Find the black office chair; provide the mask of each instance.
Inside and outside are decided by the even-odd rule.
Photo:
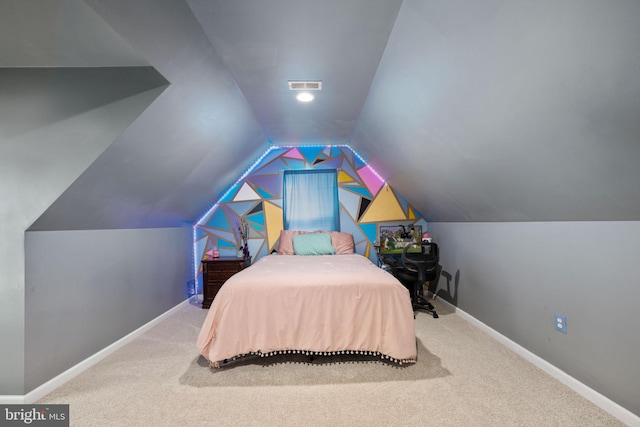
[[[437,244],[428,242],[414,242],[407,245],[404,249],[401,258],[403,268],[396,269],[396,276],[410,291],[412,304],[414,311],[420,309],[432,314],[433,318],[439,318],[433,305],[424,299],[423,286],[426,281],[435,282],[439,277],[441,269],[439,262],[439,253]],[[408,252],[414,246],[420,246],[420,252]]]

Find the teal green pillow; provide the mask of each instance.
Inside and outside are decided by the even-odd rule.
[[[309,234],[302,234],[294,236],[293,239],[294,255],[332,255],[336,253],[331,243],[331,236],[327,233],[311,233]]]

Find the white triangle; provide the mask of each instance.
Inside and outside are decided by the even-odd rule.
[[[261,199],[260,195],[259,195],[245,182],[240,189],[232,201],[240,201],[257,200]]]

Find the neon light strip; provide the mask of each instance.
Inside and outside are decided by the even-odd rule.
[[[205,217],[207,217],[219,205],[219,201],[225,199],[226,197],[236,185],[251,173],[271,151],[279,147],[273,146],[267,149],[234,183],[223,194],[205,214],[200,217],[192,227],[193,241],[193,260],[195,287],[197,293],[198,285],[198,273],[200,260],[197,259],[197,227]]]
[[[380,176],[376,170],[372,167],[369,164],[359,153],[349,147],[348,147],[360,161],[364,163],[371,171],[383,184],[386,183],[386,180]]]

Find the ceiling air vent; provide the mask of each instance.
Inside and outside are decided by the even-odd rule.
[[[288,84],[290,90],[303,90],[307,91],[314,90],[322,90],[322,81],[318,80],[314,81],[290,80],[289,79]]]

